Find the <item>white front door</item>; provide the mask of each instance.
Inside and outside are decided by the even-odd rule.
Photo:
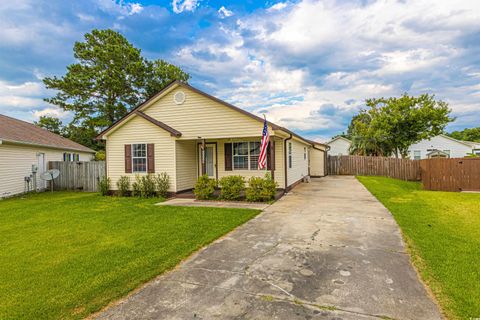
[[[217,167],[216,158],[216,145],[214,144],[207,144],[206,143],[204,152],[202,152],[202,145],[199,145],[199,169],[200,175],[202,174],[203,170],[202,168],[204,168],[206,174],[211,178],[216,179],[216,165]]]
[[[40,178],[40,175],[46,171],[45,154],[43,153],[37,153],[37,164],[38,168],[36,176],[37,182],[37,188],[40,189],[45,189],[46,187],[46,181]]]

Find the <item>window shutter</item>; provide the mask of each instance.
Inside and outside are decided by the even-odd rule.
[[[232,143],[224,143],[224,152],[225,158],[224,156],[225,167],[225,171],[232,171]]]
[[[275,142],[270,140],[267,146],[267,170],[275,170]]]
[[[125,165],[125,173],[132,173],[132,151],[130,143],[123,146],[125,151],[124,153]]]
[[[154,148],[154,144],[147,144],[147,167],[148,173],[155,173],[155,161]]]

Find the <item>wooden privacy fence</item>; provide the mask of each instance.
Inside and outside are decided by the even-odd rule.
[[[480,158],[454,158],[452,159],[437,158],[433,159],[420,160],[421,178],[425,190],[454,191],[480,191]]]
[[[105,161],[78,161],[74,162],[58,161],[49,161],[49,169],[58,169],[60,173],[59,177],[54,180],[54,190],[76,190],[94,192],[98,190],[98,182],[104,177],[106,172],[105,167]]]
[[[379,176],[384,176],[398,179],[415,181],[420,180],[420,168],[419,161],[406,159],[400,159],[388,157],[355,156],[354,156],[328,156],[328,162],[327,166],[329,175],[356,175]]]

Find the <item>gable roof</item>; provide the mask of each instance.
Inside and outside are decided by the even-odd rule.
[[[451,137],[444,134],[440,134],[439,136],[450,140],[464,145],[468,146],[472,148],[475,147],[475,143],[474,142],[466,141],[459,140]]]
[[[82,145],[42,128],[36,126],[30,123],[3,115],[0,114],[0,141],[4,141],[12,143],[34,145],[52,148],[95,153],[95,151]]]
[[[159,92],[136,107],[109,127],[104,130],[98,135],[96,139],[102,139],[102,136],[110,131],[125,120],[129,116],[136,113],[146,106],[153,102],[177,86],[181,86],[223,105],[228,108],[232,109],[262,123],[264,122],[264,119],[249,112],[233,105],[187,84],[187,83],[178,80],[174,80]],[[292,135],[305,142],[308,144],[312,144],[312,141],[309,140],[285,128],[275,124],[267,120],[267,124],[271,126],[273,130],[280,130]],[[173,130],[181,134],[180,132],[174,129],[163,123],[162,124],[168,127]],[[317,144],[322,145],[326,145],[321,143],[315,142]],[[169,131],[168,130],[159,125],[165,130]],[[152,119],[159,122],[159,121],[150,117]]]
[[[182,135],[181,132],[169,126],[164,123],[153,118],[144,113],[139,110],[135,110],[134,113],[140,116],[150,122],[167,131],[171,134],[171,136],[179,137]]]
[[[337,137],[333,139],[326,143],[327,145],[339,139],[343,140],[349,143],[351,143],[351,140],[348,139],[341,136],[337,136]]]

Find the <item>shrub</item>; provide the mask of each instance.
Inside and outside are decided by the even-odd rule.
[[[154,176],[150,174],[149,174],[142,176],[140,182],[140,193],[142,198],[146,198],[155,197],[156,195],[156,186]]]
[[[116,185],[117,185],[118,193],[119,196],[126,196],[128,193],[130,186],[130,180],[128,176],[121,176],[117,182]]]
[[[142,182],[141,180],[141,176],[137,174],[135,177],[135,181],[132,184],[132,196],[139,197],[141,196],[141,186]]]
[[[245,188],[245,179],[241,176],[238,175],[234,176],[228,176],[222,177],[219,181],[219,185],[221,189],[221,198],[228,200],[236,200],[240,198],[240,194]]]
[[[156,189],[159,195],[163,197],[167,197],[170,184],[169,175],[165,172],[163,172],[155,176]]]
[[[106,155],[105,151],[97,151],[95,154],[95,161],[105,161],[106,157]]]
[[[255,202],[260,201],[270,201],[274,199],[276,193],[277,183],[274,181],[269,173],[267,173],[264,178],[258,177],[251,177],[248,182],[249,186],[245,191],[247,201]]]
[[[216,183],[214,179],[210,179],[207,175],[203,175],[198,178],[198,179],[195,185],[194,192],[196,199],[203,200],[209,199],[213,196],[215,189]]]
[[[109,177],[105,176],[101,179],[100,179],[98,187],[99,193],[103,196],[107,195],[110,189],[110,185],[111,181]]]

